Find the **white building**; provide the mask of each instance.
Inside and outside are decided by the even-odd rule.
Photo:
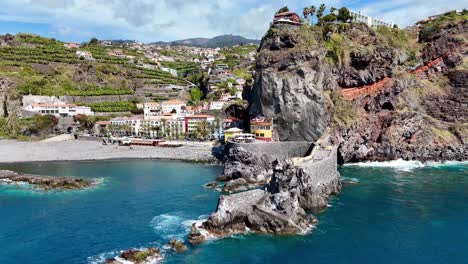
[[[225,103],[222,101],[212,101],[209,106],[209,110],[222,110],[223,108]]]
[[[160,104],[156,102],[148,102],[143,104],[144,115],[144,119],[147,119],[154,116],[158,116],[161,115],[161,111],[162,109]]]
[[[94,59],[91,52],[83,51],[78,50],[77,52],[76,50],[76,56],[79,58],[83,58],[87,60],[92,60]]]
[[[90,107],[82,106],[78,106],[74,104],[32,104],[25,107],[24,110],[44,115],[50,114],[59,117],[67,117],[79,115],[86,115],[91,116],[95,114],[92,112]]]
[[[178,76],[178,74],[177,70],[169,68],[161,67],[160,68],[161,70],[167,72],[176,77]]]
[[[141,120],[140,130],[148,133],[153,136],[157,136],[157,132],[159,132],[159,136],[165,135],[166,136],[175,137],[185,133],[185,117],[180,116],[176,115],[172,115],[170,116],[154,116],[149,118],[145,120]],[[156,128],[159,127],[159,129]]]
[[[189,116],[185,117],[185,129],[186,133],[191,134],[195,134],[200,123],[205,122],[207,122],[210,126],[214,124],[215,123],[215,119],[213,116],[209,115],[191,115],[193,116]]]
[[[352,21],[355,22],[362,23],[366,23],[369,27],[376,28],[384,26],[391,28],[393,27],[394,23],[385,21],[362,14],[359,12],[355,12],[350,10],[350,14],[353,18]]]
[[[165,113],[171,113],[175,111],[177,113],[181,113],[185,110],[186,106],[186,102],[185,102],[178,100],[170,100],[166,101],[163,101],[161,104],[162,112]]]

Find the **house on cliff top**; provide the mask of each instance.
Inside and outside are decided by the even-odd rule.
[[[293,12],[284,12],[280,13],[276,13],[273,20],[273,25],[281,25],[279,24],[286,25],[292,25],[299,26],[303,24],[298,14]]]

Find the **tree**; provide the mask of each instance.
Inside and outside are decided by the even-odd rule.
[[[338,10],[338,12],[337,19],[342,22],[346,23],[351,21],[352,19],[352,17],[349,10],[345,7],[343,7]]]
[[[90,42],[88,43],[93,44],[97,44],[98,43],[98,39],[96,38],[91,38]]]
[[[335,14],[331,13],[326,15],[321,19],[321,23],[333,22],[337,20],[337,18]]]
[[[335,13],[337,9],[338,8],[332,7],[330,9],[330,13],[335,14]]]
[[[21,128],[20,121],[18,118],[19,117],[15,114],[12,114],[8,116],[6,125],[9,136],[13,138],[17,138],[19,136]]]
[[[194,87],[190,89],[191,100],[194,102],[200,101],[202,99],[203,93],[198,87]]]
[[[321,20],[324,14],[326,8],[325,4],[321,4],[317,12],[318,25],[319,24],[321,24]]]
[[[398,29],[398,25],[396,24],[394,24],[393,27],[394,29]]]
[[[315,14],[316,10],[316,8],[313,4],[309,9],[309,14],[310,14],[312,21],[312,25],[313,23],[314,18],[313,20],[313,18]]]
[[[308,20],[308,17],[310,13],[310,9],[307,7],[306,6],[303,10],[303,14],[304,20]]]
[[[158,139],[160,134],[161,128],[160,126],[152,126],[152,131],[155,131],[156,133],[156,137],[158,137]]]
[[[285,6],[281,8],[276,12],[277,14],[280,13],[289,12],[289,8],[286,6]]]
[[[86,129],[92,129],[94,126],[94,120],[87,116],[82,114],[80,114],[73,117],[74,121],[79,123],[81,128]]]
[[[7,102],[8,102],[6,93],[5,92],[3,104],[4,117],[8,117],[8,109]]]
[[[163,118],[161,121],[162,123],[162,127],[163,135],[166,136],[167,134],[167,119]]]
[[[209,134],[211,129],[209,124],[206,120],[202,120],[204,121],[198,123],[197,125],[196,132],[196,138],[199,139],[206,139]]]
[[[177,110],[176,109],[172,109],[171,112],[172,114],[176,114],[177,112]]]

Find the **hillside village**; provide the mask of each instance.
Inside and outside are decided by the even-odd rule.
[[[253,43],[219,48],[209,48],[160,44],[146,44],[133,41],[112,41],[93,39],[85,43],[67,43],[30,34],[6,35],[0,37],[0,78],[4,78],[3,83],[4,91],[2,112],[4,127],[20,127],[7,122],[14,122],[8,116],[16,113],[23,119],[23,128],[0,132],[4,136],[16,137],[21,134],[43,137],[40,131],[32,130],[38,115],[49,116],[48,124],[57,126],[44,130],[48,133],[76,133],[107,137],[134,137],[171,140],[187,139],[247,142],[279,140],[274,136],[275,124],[273,115],[266,118],[261,114],[252,114],[241,118],[239,113],[231,116],[233,109],[247,109],[248,105],[244,93],[252,87],[255,70],[261,68],[262,61],[257,59],[258,46]],[[324,31],[321,41],[325,43],[327,63],[340,66],[346,58],[340,33],[333,33],[333,28],[348,28],[342,25],[364,26],[382,38],[406,38],[407,33],[399,30],[396,24],[343,8],[331,8],[329,14],[325,14],[325,4],[317,8],[313,7],[304,8],[303,17],[285,7],[274,13],[269,31],[265,34],[264,40],[279,32],[296,32],[299,41],[304,41],[308,45],[317,41],[305,38],[313,33]],[[353,86],[345,84],[341,87],[343,99],[351,101],[360,96],[377,92],[386,87],[391,78],[387,77],[370,85]],[[414,44],[412,50],[408,50],[409,58],[406,63],[414,68],[412,72],[423,72],[433,67],[436,63],[421,65],[414,61],[420,47]],[[451,12],[432,17],[418,23],[427,23],[451,14]],[[273,44],[271,50],[280,50],[285,47],[278,47]],[[289,43],[293,48],[296,43]]]
[[[72,133],[77,132],[99,135],[142,136],[154,138],[179,139],[183,138],[202,139],[221,139],[224,130],[236,121],[226,116],[223,111],[231,104],[243,104],[242,93],[246,81],[252,78],[252,66],[255,60],[257,46],[253,44],[240,45],[222,48],[209,48],[147,44],[135,42],[116,43],[111,41],[93,39],[87,43],[66,43],[29,34],[8,35],[0,36],[0,76],[12,81],[15,88],[5,93],[5,97],[22,99],[15,110],[23,118],[34,118],[35,115],[54,116],[57,124],[56,133]],[[9,116],[6,107],[1,116]]]

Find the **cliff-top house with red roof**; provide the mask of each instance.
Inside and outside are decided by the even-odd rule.
[[[276,13],[273,20],[273,25],[285,24],[288,25],[294,25],[299,26],[303,24],[298,14],[294,12],[283,12],[281,13]]]

